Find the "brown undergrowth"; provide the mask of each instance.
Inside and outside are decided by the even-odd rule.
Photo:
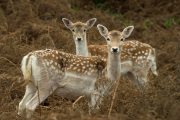
[[[104,4],[100,7],[98,7],[91,1],[88,2],[89,4],[82,2],[63,0],[0,0],[0,66],[0,120],[15,119],[21,120],[25,119],[17,115],[18,105],[24,94],[25,88],[20,86],[24,82],[20,68],[22,57],[31,51],[48,48],[55,49],[75,54],[75,47],[71,32],[64,26],[61,19],[65,17],[73,21],[73,22],[80,21],[85,22],[91,18],[96,17],[97,21],[95,25],[87,31],[87,36],[88,44],[106,44],[105,40],[100,35],[96,27],[97,24],[101,24],[106,26],[110,30],[116,29],[121,30],[128,25],[134,24],[135,28],[132,34],[128,40],[136,39],[149,44],[156,49],[158,73],[160,74],[156,77],[150,72],[146,89],[144,91],[140,91],[134,87],[130,81],[121,79],[117,91],[116,97],[112,111],[111,118],[107,118],[111,100],[111,96],[106,96],[101,105],[100,109],[92,114],[92,116],[88,116],[88,106],[86,100],[82,98],[75,104],[75,110],[72,110],[72,101],[52,95],[41,104],[36,110],[34,119],[45,119],[52,120],[61,119],[88,120],[92,119],[97,120],[111,119],[114,120],[118,119],[125,120],[177,120],[180,118],[179,114],[180,106],[180,33],[179,35],[180,27],[178,20],[180,15],[179,8],[180,2],[171,0],[165,1],[159,1],[153,0],[149,1],[131,0],[122,1],[114,0],[115,1],[106,0]],[[111,5],[108,9],[107,6],[110,2],[112,6]],[[78,8],[78,11],[73,8]],[[117,16],[121,14],[123,16]]]

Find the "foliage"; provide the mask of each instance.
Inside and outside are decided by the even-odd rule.
[[[176,25],[180,23],[180,18],[169,18],[171,19],[164,18],[164,25],[166,28],[170,28],[172,26]]]
[[[78,8],[74,8],[76,7],[73,8],[71,9],[77,12],[78,10]]]
[[[153,24],[153,22],[151,22],[151,21],[146,19],[145,21],[144,19],[143,25],[145,29],[146,29],[150,28]]]

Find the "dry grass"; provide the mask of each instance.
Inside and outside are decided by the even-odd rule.
[[[164,25],[164,18],[169,19],[179,17],[180,14],[179,9],[180,2],[171,0],[165,1],[161,1],[151,0],[153,1],[128,0],[119,2],[115,0],[112,4],[114,5],[114,9],[110,7],[110,11],[119,13],[123,13],[125,19],[121,20],[117,20],[117,17],[104,13],[105,6],[99,9],[95,8],[91,2],[87,8],[83,8],[77,12],[68,7],[68,1],[66,0],[61,1],[57,0],[0,0],[0,8],[0,67],[0,119],[3,120],[12,119],[23,120],[26,118],[19,117],[17,114],[18,105],[24,94],[25,88],[21,86],[24,81],[20,69],[21,60],[23,56],[32,51],[47,48],[55,49],[71,53],[75,53],[75,47],[71,32],[64,26],[61,20],[64,16],[74,22],[79,21],[85,22],[89,19],[95,17],[97,18],[97,22],[92,28],[87,31],[88,44],[106,44],[104,38],[99,35],[96,25],[100,23],[106,26],[110,30],[116,29],[121,31],[127,24],[126,20],[132,20],[135,27],[134,31],[129,39],[138,39],[139,41],[147,43],[157,49],[157,63],[159,76],[156,77],[150,73],[147,88],[142,92],[135,88],[129,80],[123,80],[121,79],[118,87],[115,101],[112,109],[111,118],[107,118],[112,96],[106,96],[99,110],[91,116],[88,115],[88,105],[84,98],[81,99],[77,102],[74,111],[72,108],[72,101],[52,95],[43,103],[36,110],[34,119],[47,119],[51,120],[60,119],[88,120],[92,119],[97,120],[111,119],[114,120],[118,119],[127,120],[145,120],[178,120],[180,117],[178,113],[180,109],[180,53],[180,46],[179,33],[180,27],[179,23],[173,23],[168,29]],[[87,4],[83,2],[76,5],[76,7],[85,5]],[[86,9],[92,10],[88,12]]]

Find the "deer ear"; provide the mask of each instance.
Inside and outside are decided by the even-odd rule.
[[[108,35],[108,29],[104,26],[100,24],[98,24],[97,27],[100,33],[103,37],[107,37]]]
[[[86,22],[86,28],[88,29],[92,27],[96,21],[98,19],[95,18],[93,18],[89,20]]]
[[[66,18],[62,18],[62,20],[65,25],[68,29],[71,29],[73,23],[68,19]]]
[[[123,37],[124,38],[125,38],[129,37],[132,32],[134,28],[134,26],[129,26],[125,28],[122,33]]]

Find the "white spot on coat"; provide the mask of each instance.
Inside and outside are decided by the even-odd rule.
[[[74,67],[73,70],[76,70],[77,68],[78,67]]]

